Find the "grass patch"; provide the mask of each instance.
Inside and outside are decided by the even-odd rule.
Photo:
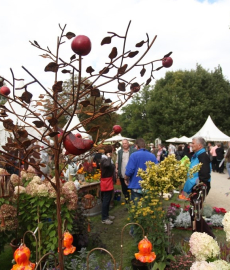
[[[98,235],[97,243],[91,243],[87,250],[90,250],[94,247],[101,247],[107,249],[113,256],[117,264],[120,265],[121,257],[121,233],[123,228],[126,224],[130,222],[127,218],[128,218],[128,212],[125,205],[121,204],[125,201],[122,194],[122,201],[114,201],[114,206],[110,210],[110,215],[116,216],[114,223],[110,225],[102,224],[101,221],[101,215],[89,217],[91,226],[90,239],[96,238],[91,235]],[[131,261],[134,257],[134,255],[138,250],[137,244],[141,239],[136,240],[129,235],[130,227],[126,227],[123,233],[123,254],[122,258],[123,262],[122,264],[124,269],[131,266]],[[186,237],[190,237],[193,231],[189,230],[183,230],[175,228],[172,230],[173,238],[173,247],[178,246],[183,246],[183,247],[187,245],[186,250],[190,250],[188,244],[185,244],[184,239]],[[0,269],[7,270],[12,268],[13,253],[10,246],[6,245],[4,253],[0,253]],[[224,231],[217,229],[212,229],[217,238],[218,243],[223,245],[226,244],[226,236]],[[176,193],[171,200],[166,201],[165,200],[163,204],[165,209],[173,202],[179,204],[183,207],[189,204],[188,202],[178,201]],[[109,255],[102,252],[95,250],[95,254],[104,265],[110,260],[111,262],[112,260]],[[115,189],[120,188],[118,185]]]

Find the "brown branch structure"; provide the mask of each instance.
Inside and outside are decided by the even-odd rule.
[[[70,56],[70,62],[59,57],[61,47],[65,40],[76,37],[71,31],[65,34],[66,24],[63,28],[59,23],[61,33],[57,40],[57,46],[55,54],[48,48],[42,48],[37,41],[29,42],[32,46],[46,53],[40,56],[50,59],[52,62],[45,66],[45,72],[50,72],[53,76],[54,85],[48,90],[29,70],[22,66],[23,69],[31,76],[32,80],[21,87],[15,88],[15,82],[23,79],[16,79],[12,69],[11,68],[12,80],[8,80],[0,75],[1,79],[12,87],[12,96],[7,96],[10,109],[1,104],[0,108],[0,120],[5,128],[12,136],[7,139],[7,143],[0,152],[0,160],[13,165],[12,159],[18,160],[20,165],[23,161],[26,170],[30,164],[33,167],[50,182],[56,191],[56,195],[58,231],[58,246],[59,250],[58,259],[59,269],[64,270],[64,262],[62,244],[63,237],[61,213],[60,192],[60,175],[67,162],[64,163],[63,168],[59,167],[65,141],[70,138],[71,132],[85,126],[92,121],[101,117],[115,112],[127,103],[137,91],[133,89],[133,85],[137,86],[138,92],[142,83],[133,83],[135,78],[129,79],[125,77],[132,69],[151,65],[150,78],[153,78],[152,73],[162,68],[153,69],[153,63],[162,59],[154,60],[150,62],[142,64],[141,61],[149,51],[153,45],[157,37],[156,35],[150,43],[148,33],[147,40],[137,43],[135,47],[140,47],[145,43],[145,48],[141,55],[129,66],[125,62],[127,58],[135,58],[139,51],[132,52],[126,49],[126,43],[131,22],[130,20],[127,27],[124,35],[119,35],[114,32],[107,32],[112,35],[103,39],[102,45],[108,46],[114,37],[120,38],[123,42],[120,55],[117,55],[117,50],[114,46],[109,56],[110,60],[105,60],[105,66],[99,71],[95,71],[91,66],[85,71],[90,74],[86,78],[82,78],[82,63],[86,55],[79,54],[77,59],[75,55]],[[51,177],[43,173],[39,167],[43,165],[39,161],[40,151],[39,143],[46,146],[44,147],[51,152],[54,157],[55,177],[56,183],[51,182]],[[58,81],[58,75],[60,71],[71,74],[72,78],[71,92],[64,103],[60,94],[63,90],[62,85],[63,81]],[[69,130],[69,127],[76,112],[84,113],[90,116]],[[41,94],[37,100],[32,95],[27,89],[37,83],[45,94]],[[60,133],[59,122],[60,118],[63,115],[69,117],[65,130],[61,131],[60,139],[57,135]],[[112,82],[118,82],[118,88],[111,91],[101,89]],[[37,106],[44,106],[44,96],[48,96],[47,106],[40,110],[40,115],[36,110]],[[13,123],[12,119],[8,116],[7,112],[15,115],[20,122],[20,125]],[[108,93],[115,98],[111,101],[104,102]],[[109,136],[113,135],[113,132],[102,135],[102,143]],[[25,112],[18,111],[14,108],[14,104],[20,105]],[[85,155],[90,155],[96,148],[92,145]],[[37,132],[35,136],[27,129],[29,128]],[[20,96],[16,93],[24,89],[24,93]],[[99,131],[100,127],[95,127],[98,139]],[[53,138],[53,146],[50,140],[46,140],[48,136]],[[75,73],[78,77],[78,81],[75,86]],[[100,96],[102,103],[98,105],[97,100]],[[41,258],[36,267],[37,270],[39,264],[46,255]],[[78,68],[73,64],[78,61]],[[88,101],[89,97],[93,97],[91,102]],[[130,85],[130,91],[125,90]],[[34,108],[32,108],[33,102],[35,102]],[[28,120],[34,118],[34,122]],[[81,145],[79,150],[82,150]]]

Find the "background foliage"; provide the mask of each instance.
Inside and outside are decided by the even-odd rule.
[[[201,65],[197,65],[196,70],[180,70],[173,72],[167,72],[165,78],[156,81],[155,86],[145,86],[133,99],[131,103],[122,108],[122,113],[119,118],[119,123],[123,129],[122,135],[134,138],[143,137],[148,141],[152,141],[159,136],[163,141],[172,137],[179,137],[184,135],[190,137],[194,135],[203,125],[209,115],[219,129],[230,136],[230,129],[229,125],[230,119],[230,83],[223,76],[221,67],[219,66],[213,71],[205,70]]]

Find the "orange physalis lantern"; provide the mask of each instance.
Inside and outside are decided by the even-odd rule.
[[[156,256],[154,252],[152,252],[152,245],[150,241],[148,240],[146,236],[145,236],[143,240],[140,241],[138,245],[139,253],[135,253],[135,258],[140,261],[144,263],[148,263],[153,262],[156,258]]]
[[[15,260],[17,264],[13,265],[13,268],[10,270],[33,270],[35,268],[35,264],[30,262],[29,260],[30,256],[31,253],[29,248],[27,248],[25,244],[21,244],[18,249],[14,252],[14,260]]]
[[[77,248],[72,245],[73,240],[73,236],[68,232],[65,232],[64,235],[64,241],[63,239],[64,244],[63,244],[65,248],[63,252],[65,254],[63,255],[68,255],[74,253],[76,249]]]

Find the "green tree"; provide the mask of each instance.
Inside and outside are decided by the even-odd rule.
[[[230,118],[229,114],[230,112],[230,84],[223,76],[221,67],[216,68],[214,72],[210,72],[197,65],[196,70],[186,71],[168,72],[164,79],[157,81],[146,109],[149,117],[149,127],[155,137],[159,137],[163,140],[167,139],[171,137],[180,136],[184,135],[189,137],[195,134],[203,125],[209,114],[218,127],[225,133],[230,134],[229,122]]]
[[[142,137],[146,139],[148,141],[152,140],[152,136],[148,125],[148,117],[146,109],[146,107],[148,103],[150,98],[150,94],[153,89],[153,87],[149,86],[145,86],[140,92],[135,95],[134,96],[131,103],[126,106],[122,108],[122,113],[119,117],[119,121],[118,122],[121,126],[123,130],[121,135],[133,138],[138,138]]]
[[[123,135],[135,137],[143,137],[148,140],[152,140],[160,136],[163,141],[172,137],[179,137],[184,135],[189,137],[195,134],[203,125],[209,114],[220,130],[229,135],[230,135],[230,85],[229,81],[224,78],[220,65],[211,72],[204,69],[201,65],[197,65],[196,70],[179,70],[175,72],[167,72],[164,78],[157,81],[154,87],[146,87],[133,99],[132,103],[122,109],[123,114],[119,118],[119,122],[122,126],[124,131]]]

